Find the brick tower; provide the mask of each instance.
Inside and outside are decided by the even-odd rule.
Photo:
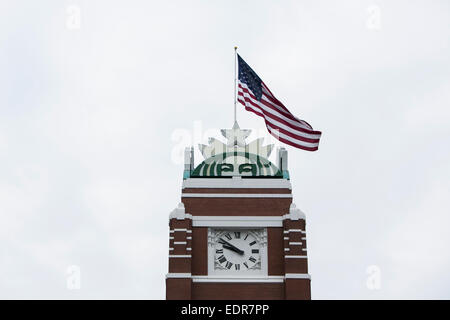
[[[211,138],[208,146],[204,145],[199,146],[205,160],[195,168],[193,147],[185,150],[185,166],[182,188],[181,203],[169,216],[169,272],[166,276],[166,299],[310,299],[310,277],[308,272],[305,225],[305,217],[292,201],[292,190],[287,167],[287,152],[283,147],[277,150],[277,166],[267,160],[274,145],[263,146],[263,139],[258,139],[248,144],[245,141],[251,130],[243,130],[235,123],[232,129],[221,131],[228,143]]]

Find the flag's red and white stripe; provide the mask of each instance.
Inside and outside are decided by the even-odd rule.
[[[258,101],[246,84],[239,81],[238,86],[238,101],[245,106],[246,110],[254,113],[264,118],[268,131],[279,140],[294,147],[310,151],[317,151],[321,133],[320,131],[314,131],[312,127],[306,122],[297,118],[289,112],[287,108],[274,96],[262,81],[262,98]]]

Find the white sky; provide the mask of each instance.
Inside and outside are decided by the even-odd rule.
[[[311,153],[287,147],[295,203],[307,214],[309,265],[312,278],[312,295],[314,299],[450,298],[450,178],[450,4],[447,0],[421,1],[208,1],[10,1],[0,3],[0,298],[123,298],[162,299],[165,295],[164,277],[167,270],[168,238],[168,214],[180,200],[182,169],[174,156],[189,139],[177,140],[179,132],[188,132],[194,143],[207,143],[207,131],[231,127],[233,115],[233,46],[238,44],[241,54],[282,102],[296,115],[323,132],[319,152]],[[242,128],[264,129],[263,120],[239,108],[237,117]],[[73,264],[81,268],[81,289],[67,290],[67,268]],[[368,266],[377,265],[381,273],[381,289],[372,291],[366,286]],[[73,19],[72,5],[82,10],[79,30]],[[200,136],[193,128],[203,128]]]

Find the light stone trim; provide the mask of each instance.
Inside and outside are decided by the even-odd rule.
[[[305,231],[301,229],[292,229],[284,231],[284,234],[289,234],[291,232],[299,232],[305,234],[306,234],[306,231]]]
[[[191,278],[192,276],[192,274],[190,273],[170,273],[166,274],[166,279],[171,278]]]
[[[290,213],[283,216],[285,219],[289,219],[294,221],[297,220],[304,220],[306,219],[306,215],[299,209],[298,209],[294,203],[291,203],[289,212]]]
[[[251,194],[239,193],[241,194],[235,193],[182,193],[182,197],[187,198],[292,198],[292,194]]]
[[[287,273],[286,275],[285,273],[285,278],[288,279],[311,279],[311,276],[309,274],[293,273]]]
[[[292,189],[290,181],[285,179],[267,179],[263,178],[255,179],[242,179],[239,177],[232,178],[191,178],[184,180],[182,185],[182,189],[189,188],[263,188],[267,189],[272,188],[283,188]]]
[[[207,276],[192,276],[193,283],[194,282],[234,282],[241,283],[246,282],[275,283],[280,283],[284,282],[285,277],[283,276],[274,276],[252,277],[227,277]]]
[[[185,208],[183,203],[181,201],[176,208],[170,213],[169,218],[170,219],[184,220],[185,219],[192,219],[192,215],[187,213],[185,213]]]
[[[192,232],[192,230],[189,230],[185,228],[184,229],[182,228],[180,229],[179,227],[178,229],[176,228],[172,230],[169,230],[170,233],[179,232],[193,233]]]
[[[283,276],[274,276],[252,277],[228,277],[206,276],[190,276],[193,282],[224,282],[245,283],[252,283],[256,282],[261,283],[283,283],[287,279],[311,279],[311,276],[309,274],[293,273],[289,273]]]

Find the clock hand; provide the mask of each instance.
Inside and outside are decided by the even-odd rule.
[[[219,243],[226,244],[229,246],[233,247],[239,250],[241,249],[239,249],[230,243],[225,240],[224,240],[221,238],[219,238]]]
[[[226,245],[232,246],[232,244],[221,238],[219,238],[219,243],[224,244],[228,244]]]
[[[245,254],[243,253],[245,252],[239,249],[234,246],[230,246],[230,245],[225,244],[224,243],[223,248],[231,250],[241,255]]]
[[[242,255],[245,253],[243,252],[242,252],[233,248],[234,247],[230,247],[225,245],[223,248],[226,249],[228,249],[232,251],[238,253],[236,254]]]
[[[244,255],[244,251],[243,251],[230,243],[225,240],[221,238],[219,238],[219,243],[224,244],[222,245],[229,247],[226,249],[230,249],[242,255],[243,253]]]
[[[225,244],[230,247],[234,248],[236,252],[238,252],[240,254],[244,254],[244,251],[240,250],[242,249],[237,248],[233,245],[227,241],[222,239],[223,238],[219,238],[219,243],[224,244]],[[230,249],[229,247],[228,249]],[[236,251],[237,250],[239,251]]]

